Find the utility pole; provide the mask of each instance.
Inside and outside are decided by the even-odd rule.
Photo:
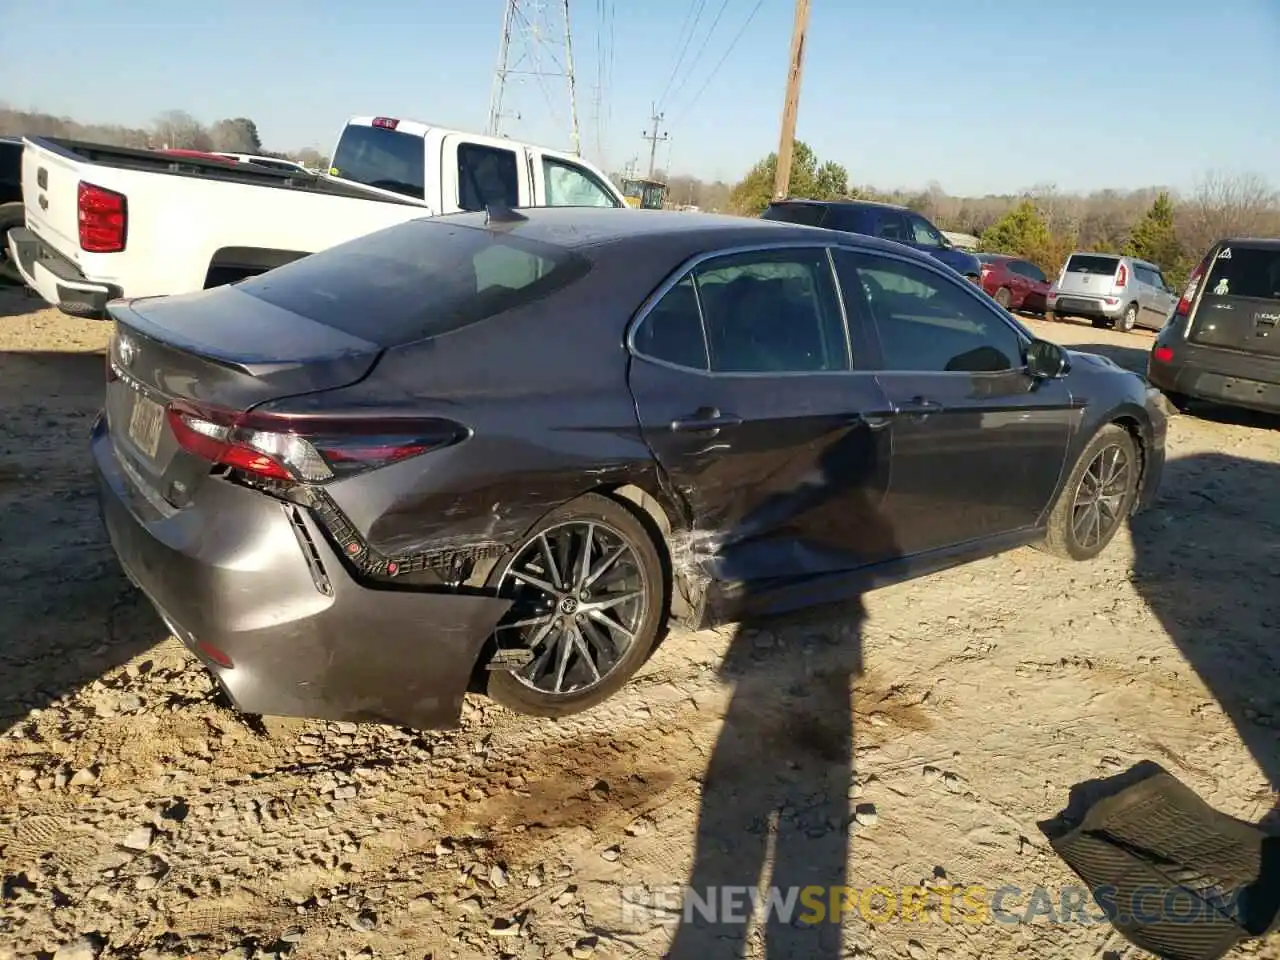
[[[650,152],[648,170],[648,177],[652,179],[655,171],[657,146],[661,142],[669,141],[669,135],[666,131],[659,135],[658,131],[659,125],[664,118],[663,114],[656,112],[656,104],[651,107],[652,111],[651,120],[653,125],[652,132],[646,131],[642,137],[650,142]]]
[[[563,80],[568,84],[570,133],[575,153],[581,154],[581,142],[574,71],[569,0],[505,0],[499,55],[494,75],[487,132],[491,136],[500,136],[503,119],[507,117],[521,118],[521,111],[503,112],[508,79],[532,79],[542,86],[549,79]]]
[[[788,195],[799,100],[805,41],[809,17],[810,0],[796,0],[787,85],[782,116],[780,140],[777,159],[774,188],[774,199],[783,199]]]

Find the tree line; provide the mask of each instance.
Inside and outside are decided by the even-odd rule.
[[[295,160],[313,168],[328,166],[327,158],[310,148],[298,151],[281,152],[265,149],[255,122],[247,117],[224,118],[206,125],[186,111],[170,110],[159,114],[148,127],[138,128],[112,124],[85,124],[72,119],[34,111],[21,111],[0,105],[0,136],[45,136],[140,149],[182,149],[244,153]]]

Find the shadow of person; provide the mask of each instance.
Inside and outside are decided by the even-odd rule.
[[[1270,807],[1280,786],[1280,693],[1275,680],[1280,671],[1280,503],[1280,465],[1217,453],[1203,453],[1169,460],[1156,507],[1132,519],[1135,588],[1233,726],[1270,787],[1255,798]],[[1160,741],[1161,730],[1148,731],[1149,739]]]
[[[819,479],[769,498],[741,524],[767,540],[775,536],[798,556],[827,557],[828,572],[811,578],[789,597],[783,612],[751,613],[751,598],[743,598],[735,610],[736,625],[720,673],[734,688],[702,785],[694,862],[677,928],[666,956],[672,960],[707,960],[745,955],[751,930],[757,926],[769,959],[822,960],[842,956],[842,916],[854,908],[845,901],[853,776],[854,732],[853,685],[862,672],[862,632],[867,614],[859,591],[871,576],[830,571],[831,558],[841,551],[857,567],[855,554],[886,561],[896,556],[892,535],[876,504],[849,496],[875,464],[865,436],[854,432],[823,456]],[[785,529],[785,517],[804,517],[805,529],[816,533],[801,544]],[[760,588],[761,608],[770,601]]]

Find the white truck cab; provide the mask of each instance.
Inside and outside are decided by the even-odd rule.
[[[408,120],[385,117],[357,117],[347,122],[333,152],[329,176],[420,203],[434,213],[482,210],[488,206],[625,206],[625,199],[604,173],[575,155],[508,139],[478,135]]]

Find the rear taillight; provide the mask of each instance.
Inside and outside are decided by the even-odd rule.
[[[127,206],[125,195],[82,181],[78,185],[78,195],[77,199],[80,247],[86,252],[99,253],[119,252],[125,250],[127,227]]]
[[[1120,263],[1117,268],[1115,279],[1115,290],[1119,291],[1124,289],[1127,283],[1127,268],[1124,263]]]
[[[233,468],[262,478],[319,484],[385,466],[455,443],[466,435],[465,429],[451,421],[386,419],[354,420],[321,420],[258,414],[245,414],[180,403],[169,405],[168,419],[176,440],[183,449],[214,464]]]
[[[1162,363],[1171,363],[1174,358],[1173,350],[1167,346],[1156,346],[1152,352],[1152,356],[1155,361]]]
[[[1212,257],[1211,253],[1203,259],[1190,276],[1174,312],[1174,317],[1179,318],[1186,317],[1189,313],[1196,296],[1200,282],[1203,278]]]

